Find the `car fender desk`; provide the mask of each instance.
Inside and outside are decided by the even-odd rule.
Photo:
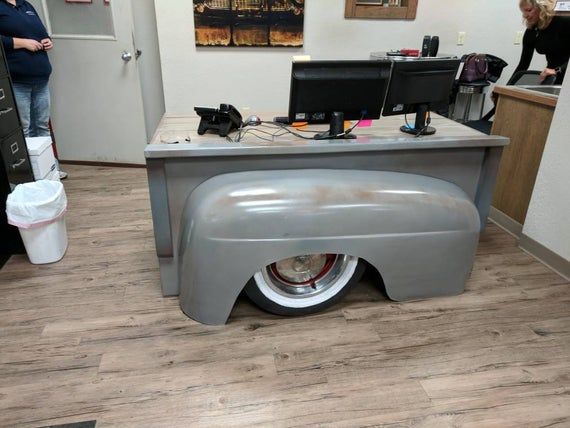
[[[197,136],[198,117],[164,116],[151,144],[145,149],[157,256],[159,260],[163,296],[180,295],[181,309],[191,317],[206,324],[222,324],[226,322],[237,297],[253,274],[264,265],[297,254],[350,254],[365,260],[378,270],[384,281],[389,298],[403,300],[461,293],[471,269],[480,230],[484,227],[491,203],[498,166],[507,138],[485,135],[445,118],[433,115],[432,123],[437,129],[436,135],[417,138],[399,132],[402,117],[381,118],[371,127],[358,127],[353,131],[358,137],[352,140],[307,140],[285,134],[270,142],[249,134],[238,144],[214,135]],[[190,136],[190,143],[161,144],[161,136]],[[263,120],[274,116],[261,114]]]

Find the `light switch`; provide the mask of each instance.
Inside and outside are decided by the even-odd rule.
[[[465,43],[466,36],[466,32],[459,32],[458,34],[457,45],[464,45]]]

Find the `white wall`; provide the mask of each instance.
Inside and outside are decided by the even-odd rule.
[[[195,48],[192,0],[155,0],[167,113],[191,113],[195,105],[212,106],[228,101],[240,109],[247,105],[254,111],[287,111],[288,103],[291,55],[308,54],[315,59],[368,59],[370,52],[391,50],[406,47],[419,48],[424,34],[440,36],[440,52],[459,54],[474,52],[492,53],[506,60],[510,66],[504,71],[502,81],[506,81],[518,63],[521,47],[514,45],[515,32],[524,29],[517,0],[420,0],[416,21],[388,20],[348,20],[344,18],[344,0],[306,0],[304,35],[304,47],[299,49],[279,48]],[[466,31],[467,37],[465,46],[456,46],[458,31]],[[539,68],[544,67],[544,61],[539,57],[533,66]]]
[[[566,79],[559,98],[546,144],[523,229],[523,233],[552,251],[570,261],[570,129],[568,122],[570,115],[570,79]]]

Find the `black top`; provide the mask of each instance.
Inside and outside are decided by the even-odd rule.
[[[542,30],[537,28],[527,29],[523,38],[523,49],[520,62],[515,71],[528,70],[535,50],[540,54],[545,54],[547,61],[547,67],[553,69],[560,67],[561,73],[557,78],[556,83],[561,84],[565,74],[570,56],[570,17],[562,16],[554,16],[549,26]]]
[[[47,82],[52,71],[47,52],[43,50],[32,52],[26,49],[13,49],[13,38],[33,39],[37,41],[48,38],[48,33],[32,5],[24,0],[16,0],[16,5],[14,6],[5,0],[0,0],[0,34],[5,51],[9,70],[13,81],[17,83],[26,83],[30,84]]]

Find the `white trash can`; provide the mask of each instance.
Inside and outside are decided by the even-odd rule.
[[[35,181],[18,185],[8,197],[6,204],[6,211],[8,219],[8,223],[18,227],[31,263],[36,264],[43,264],[57,262],[63,257],[67,249],[68,241],[64,215],[67,209],[67,200],[63,186],[61,182],[46,180]]]

